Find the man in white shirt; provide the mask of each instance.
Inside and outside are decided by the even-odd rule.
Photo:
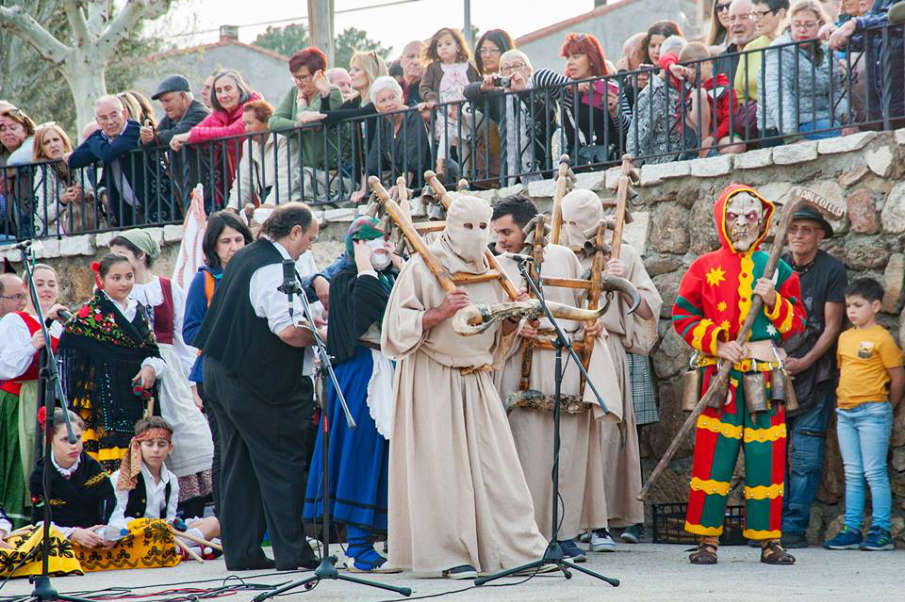
[[[313,390],[310,361],[306,361],[305,348],[313,344],[311,331],[297,321],[302,317],[301,303],[296,297],[290,305],[286,295],[277,290],[283,280],[283,261],[296,262],[318,235],[318,224],[306,204],[290,202],[275,209],[262,226],[261,239],[237,252],[230,261],[195,342],[205,355],[204,381],[206,394],[215,400],[222,449],[221,524],[227,570],[247,570],[273,567],[282,570],[317,566],[305,539],[301,521],[310,435],[313,407]],[[265,529],[269,530],[274,552],[274,562],[267,558],[259,546]]]

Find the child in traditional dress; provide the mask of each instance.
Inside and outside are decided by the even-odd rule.
[[[62,383],[70,408],[76,411],[86,423],[85,444],[86,451],[110,473],[117,469],[133,435],[135,424],[151,406],[150,401],[156,394],[156,384],[165,369],[144,308],[130,297],[134,283],[134,271],[126,256],[109,254],[91,266],[97,275],[97,289],[91,300],[81,308],[66,325],[59,344]]]
[[[470,52],[460,32],[452,28],[441,28],[432,37],[425,52],[425,60],[429,63],[422,78],[419,90],[423,102],[417,107],[421,110],[435,108],[438,103],[453,103],[464,100],[464,90],[468,83],[481,80],[480,74],[470,62]],[[445,112],[437,114],[434,127],[435,137],[439,140],[437,154],[438,161],[445,161],[454,155],[454,151],[459,141],[459,104],[450,104],[445,107]],[[464,123],[461,128],[463,136],[467,133]]]
[[[157,416],[140,419],[135,427],[135,435],[130,444],[129,451],[122,459],[120,469],[110,477],[115,486],[116,505],[108,525],[127,532],[136,519],[162,520],[173,525],[177,518],[177,501],[179,497],[179,483],[175,474],[166,467],[165,462],[175,448],[172,442],[173,429],[164,418]],[[219,521],[214,517],[188,520],[186,532],[196,537],[208,540],[219,536]]]
[[[197,350],[186,345],[182,335],[186,301],[185,293],[169,279],[154,274],[154,263],[161,253],[158,243],[146,230],[135,229],[122,232],[108,243],[111,251],[129,259],[135,275],[135,284],[129,296],[144,308],[160,353],[167,366],[159,387],[159,413],[172,427],[177,446],[167,460],[167,466],[179,479],[179,508],[188,516],[203,514],[204,503],[212,491],[211,470],[214,451],[210,427],[194,400],[191,390],[188,375],[197,356]]]

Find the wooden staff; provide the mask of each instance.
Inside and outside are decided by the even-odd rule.
[[[618,259],[621,254],[621,247],[623,236],[624,225],[626,221],[627,203],[631,175],[634,169],[631,156],[627,154],[622,157],[622,173],[618,179],[617,187],[616,206],[614,220],[613,236],[611,246],[611,258]]]
[[[223,552],[222,546],[211,541],[206,540],[200,537],[184,532],[180,531],[176,531],[175,533],[177,537],[205,546],[210,547],[219,551]]]
[[[729,361],[722,361],[717,374],[711,378],[708,388],[679,430],[668,448],[652,472],[636,499],[644,500],[652,485],[660,476],[688,434],[695,426],[699,416],[706,407],[720,407],[727,396],[729,376],[732,365]],[[770,254],[761,277],[772,278],[783,248],[787,232],[796,211],[805,205],[810,205],[840,219],[843,215],[843,209],[817,194],[805,189],[797,188],[792,191],[790,200],[784,205],[781,220],[774,234],[774,239]],[[754,295],[744,323],[735,340],[740,345],[746,344],[753,323],[763,307],[763,300],[759,295]]]
[[[500,283],[510,300],[515,301],[518,296],[518,292],[515,286],[501,268],[495,256],[486,248],[484,254],[490,268],[498,273]],[[433,171],[427,170],[424,175],[426,180],[436,195],[438,201],[447,211],[451,203],[448,192]]]
[[[448,293],[456,289],[456,285],[449,273],[431,253],[422,239],[410,222],[406,220],[404,211],[398,205],[389,195],[376,176],[371,176],[367,179],[369,185],[386,212],[400,229],[408,242],[417,253],[421,256],[428,268],[437,279],[444,291]]]
[[[541,268],[544,258],[545,215],[537,214],[533,219],[533,238],[531,248],[531,254],[534,259],[529,271],[530,277],[537,281],[541,278]],[[523,343],[522,350],[520,390],[528,390],[535,346],[534,338],[526,338]],[[531,297],[536,296],[531,291]]]
[[[195,560],[201,563],[204,563],[204,559],[200,556],[186,544],[180,540],[178,535],[174,531],[174,540],[177,546],[190,557]]]
[[[572,175],[569,164],[569,156],[566,154],[562,154],[560,160],[557,177],[554,190],[552,214],[552,227],[550,241],[553,244],[559,244],[559,240],[562,226],[562,216],[561,205],[563,197],[568,193],[571,186]]]

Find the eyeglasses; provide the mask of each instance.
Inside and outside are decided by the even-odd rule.
[[[817,228],[807,225],[794,225],[794,224],[789,227],[788,234],[791,235],[798,235],[809,236],[813,234],[817,231]]]
[[[749,13],[741,15],[734,15],[729,17],[728,20],[729,23],[742,23],[756,18],[755,13]]]
[[[22,301],[26,299],[26,294],[20,293],[19,294],[11,295],[0,295],[0,298],[9,300],[13,300],[21,302]]]
[[[719,13],[728,11],[731,4],[731,1],[730,3],[718,4],[716,6],[716,12]]]
[[[292,77],[294,81],[301,83],[305,81],[311,77],[311,75],[309,74],[292,74]]]
[[[790,26],[794,29],[803,30],[808,30],[816,27],[820,24],[815,21],[809,21],[807,22],[792,22]]]
[[[481,46],[479,53],[482,56],[486,56],[500,54],[503,52],[499,48],[487,46]]]
[[[500,67],[500,73],[505,74],[509,74],[526,69],[527,65],[523,62],[518,62],[516,63],[509,64]]]

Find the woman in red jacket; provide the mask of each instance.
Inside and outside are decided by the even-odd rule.
[[[215,75],[212,87],[211,102],[212,112],[188,132],[174,136],[169,145],[177,153],[185,143],[194,144],[226,138],[213,146],[213,151],[201,152],[202,160],[212,156],[216,206],[222,208],[235,175],[236,167],[241,156],[244,138],[238,137],[246,132],[242,118],[245,103],[263,98],[249,87],[238,72],[233,70],[226,70]],[[226,153],[221,152],[225,146]],[[210,185],[207,181],[202,184]]]

